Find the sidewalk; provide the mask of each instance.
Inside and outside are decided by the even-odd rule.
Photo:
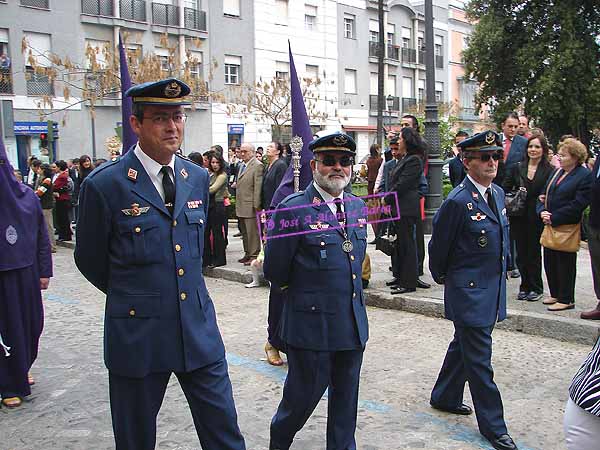
[[[508,316],[506,320],[498,324],[498,328],[578,343],[593,344],[600,333],[600,321],[588,321],[578,318],[581,311],[594,308],[597,303],[594,293],[589,254],[585,245],[579,250],[577,263],[576,306],[574,310],[559,312],[551,312],[540,302],[516,301],[520,279],[509,279],[507,283],[507,298]],[[367,250],[371,258],[372,274],[371,282],[365,292],[368,305],[381,308],[401,310],[436,317],[443,317],[444,312],[443,299],[443,286],[435,284],[429,274],[427,256],[425,262],[425,275],[421,278],[433,286],[429,289],[419,289],[414,293],[403,295],[392,295],[384,283],[392,277],[388,270],[390,258],[375,249],[375,245],[369,245]],[[237,232],[237,223],[229,222],[229,244],[227,250],[227,266],[205,270],[206,276],[244,283],[249,283],[252,279],[249,267],[237,262],[243,255],[241,238],[232,236]],[[74,248],[74,242],[56,242],[60,246]],[[373,240],[372,231],[369,225],[368,241]],[[546,295],[548,292],[545,275],[543,274]],[[430,236],[425,236],[426,246]]]

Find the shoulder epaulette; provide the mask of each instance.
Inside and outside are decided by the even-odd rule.
[[[88,176],[94,176],[106,169],[120,162],[121,158],[120,157],[114,160],[108,161],[104,163],[100,166],[94,169]]]

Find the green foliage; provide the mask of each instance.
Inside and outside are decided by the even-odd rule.
[[[446,159],[453,156],[452,151],[454,144],[455,131],[454,128],[458,119],[457,117],[451,115],[438,118],[439,122],[438,129],[439,127],[441,154],[440,159]],[[418,119],[420,124],[424,124],[425,117],[424,113],[417,113],[416,116]],[[421,129],[425,129],[423,125]]]
[[[493,106],[495,120],[499,123],[503,114],[523,105],[525,113],[531,116],[554,142],[561,134],[576,134],[585,142],[589,142],[588,130],[600,126],[600,21],[600,9],[595,0],[472,0],[468,8],[469,17],[477,22],[468,47],[463,54],[467,68],[480,84],[477,101]]]

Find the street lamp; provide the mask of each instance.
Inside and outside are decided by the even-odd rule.
[[[394,105],[394,98],[391,94],[386,97],[386,102],[388,113],[388,127],[391,128],[392,116],[392,109]]]

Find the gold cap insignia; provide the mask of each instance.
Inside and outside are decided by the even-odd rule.
[[[337,146],[345,146],[348,142],[348,138],[344,135],[338,135],[333,138],[333,143]]]
[[[181,92],[181,87],[176,81],[170,83],[165,87],[164,91],[164,95],[168,98],[174,98],[179,96]]]
[[[496,140],[495,134],[491,131],[490,131],[486,134],[485,139],[486,143],[489,144],[493,144]]]

